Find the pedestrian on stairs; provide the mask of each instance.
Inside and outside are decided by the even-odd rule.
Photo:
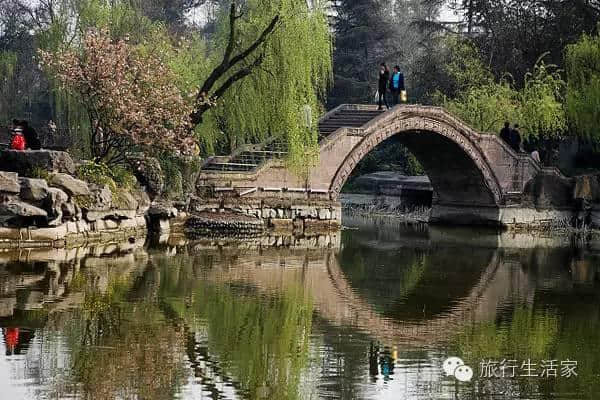
[[[382,110],[385,103],[386,109],[389,109],[390,107],[387,101],[387,97],[388,83],[390,79],[390,73],[389,69],[385,63],[381,63],[379,72],[378,93],[378,106],[379,104],[378,110]]]
[[[522,141],[521,136],[519,129],[519,125],[515,123],[514,127],[511,132],[511,146],[517,153],[521,152],[521,145]]]
[[[400,72],[400,68],[397,64],[393,69],[393,73],[390,79],[390,90],[392,94],[394,106],[400,104],[400,98],[401,94],[405,91],[404,80],[404,75]]]

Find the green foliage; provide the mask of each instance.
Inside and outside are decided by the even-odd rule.
[[[14,79],[18,61],[17,54],[12,51],[8,51],[0,50],[0,111],[1,125],[12,117],[11,113],[17,112],[19,107],[18,107],[17,103],[19,99],[15,97],[16,91]]]
[[[230,147],[249,141],[261,141],[268,137],[277,137],[287,140],[292,158],[292,165],[299,165],[294,160],[307,154],[317,144],[317,120],[323,109],[320,100],[324,97],[332,75],[331,55],[332,42],[324,6],[320,1],[312,2],[312,8],[305,3],[292,0],[253,0],[248,2],[246,16],[240,24],[240,41],[243,47],[258,36],[275,14],[280,14],[282,22],[262,48],[263,63],[250,76],[238,83],[218,102],[218,106],[204,116],[205,121],[196,130],[202,138],[215,138],[225,134]],[[218,23],[219,27],[212,56],[219,61],[228,37],[228,17],[224,12]],[[306,104],[311,108],[312,127],[308,130],[303,119],[303,109]]]
[[[531,135],[541,137],[554,137],[559,136],[565,131],[567,126],[565,110],[563,106],[563,95],[565,83],[560,75],[560,71],[557,71],[555,66],[543,64],[542,56],[535,65],[533,71],[526,74],[524,82],[524,87],[519,91],[520,123],[526,136]]]
[[[402,145],[398,137],[395,136],[383,142],[365,156],[354,169],[350,178],[347,182],[343,189],[346,192],[351,192],[354,188],[353,183],[353,179],[359,176],[380,171],[393,171],[410,176],[416,176],[425,175],[424,169],[416,158],[406,147]]]
[[[0,51],[0,74],[3,78],[2,82],[3,84],[11,78],[15,70],[17,62],[17,57],[15,53],[10,51]]]
[[[113,38],[122,38],[127,37],[135,43],[140,43],[145,41],[152,32],[162,26],[146,17],[136,8],[128,2],[108,2],[101,0],[84,0],[80,4],[77,10],[79,17],[79,25],[78,23],[79,34],[83,34],[91,28],[107,28]]]
[[[552,345],[556,342],[559,332],[560,320],[556,314],[548,311],[539,311],[521,307],[515,310],[510,320],[497,324],[493,322],[487,322],[476,325],[468,331],[461,333],[457,339],[457,344],[460,354],[471,360],[514,358],[544,359],[548,355]]]
[[[563,93],[565,84],[555,66],[545,64],[540,56],[532,71],[525,75],[523,88],[517,89],[508,76],[498,81],[494,80],[490,69],[483,64],[473,46],[459,42],[451,41],[450,46],[453,57],[447,66],[448,74],[456,84],[456,94],[453,99],[438,93],[436,101],[477,130],[483,132],[499,132],[506,120],[522,126],[523,137],[546,137],[559,136],[566,130],[566,117],[563,105]]]
[[[137,185],[137,181],[133,174],[125,168],[118,166],[114,166],[110,167],[102,163],[95,163],[90,161],[86,161],[79,166],[76,171],[77,177],[87,182],[99,185],[107,185],[111,191],[114,200],[117,201],[121,195],[122,190],[130,190],[135,189]],[[80,202],[85,202],[85,199],[80,199]]]
[[[458,94],[456,98],[450,99],[443,97],[439,101],[450,112],[458,116],[475,129],[481,132],[497,132],[502,128],[504,121],[519,121],[519,112],[517,100],[518,94],[507,81],[497,83],[493,82],[482,86],[473,86]]]
[[[590,36],[584,35],[578,42],[566,47],[566,67],[568,80],[566,102],[566,110],[570,123],[580,137],[596,141],[600,140],[600,35]]]
[[[451,37],[446,40],[446,45],[451,56],[445,67],[455,86],[457,91],[461,92],[478,87],[488,86],[494,84],[494,76],[487,66],[486,67],[482,61],[478,50],[472,42],[455,37]]]
[[[164,152],[158,157],[164,177],[166,177],[163,192],[166,197],[173,200],[184,200],[189,193],[193,193],[197,176],[200,172],[201,162],[197,157],[186,157],[178,156]]]
[[[43,179],[47,181],[50,179],[50,175],[47,169],[42,168],[38,167],[34,167],[30,172],[31,177],[37,179]]]

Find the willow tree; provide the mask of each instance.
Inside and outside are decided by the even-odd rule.
[[[567,46],[566,53],[567,87],[566,105],[567,115],[570,123],[578,135],[586,139],[600,141],[600,35],[592,36],[584,35],[577,43]]]
[[[544,64],[543,56],[538,59],[531,72],[526,73],[523,79],[524,85],[521,89],[514,85],[512,76],[505,74],[502,79],[496,80],[489,67],[482,63],[479,53],[473,46],[459,42],[451,42],[450,48],[452,55],[446,69],[456,88],[455,96],[451,98],[440,96],[440,101],[443,105],[477,130],[484,132],[499,132],[505,121],[521,124],[524,137],[544,138],[560,136],[566,130],[566,118],[563,103],[563,95],[565,84],[555,66]]]
[[[211,46],[217,66],[202,84],[198,94],[199,107],[192,119],[197,124],[196,131],[202,137],[220,137],[224,131],[232,148],[239,142],[263,139],[269,137],[284,139],[288,144],[293,160],[305,159],[307,153],[316,144],[317,136],[316,120],[322,109],[322,101],[332,76],[332,44],[324,3],[319,0],[311,2],[300,2],[293,0],[249,0],[243,8],[237,8],[234,1],[229,11],[225,10],[220,15],[215,39]],[[305,123],[303,113],[306,106],[310,107],[312,123]]]
[[[10,120],[10,117],[16,115],[15,108],[16,99],[15,98],[14,80],[13,79],[17,64],[17,57],[15,53],[10,51],[0,51],[0,77],[0,104],[0,124],[1,126],[3,121]]]

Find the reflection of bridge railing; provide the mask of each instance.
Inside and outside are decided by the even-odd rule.
[[[485,266],[478,280],[466,296],[458,300],[451,311],[431,318],[422,322],[409,320],[397,321],[382,315],[354,290],[341,269],[336,250],[326,250],[319,252],[296,252],[269,250],[258,252],[244,252],[244,257],[239,257],[239,250],[231,249],[224,251],[216,249],[209,254],[216,256],[220,268],[211,269],[207,276],[210,280],[222,282],[235,282],[249,284],[263,291],[275,292],[287,286],[301,282],[313,298],[314,303],[320,315],[330,322],[340,326],[350,325],[387,343],[398,345],[417,342],[430,345],[448,340],[451,332],[455,332],[466,322],[482,318],[489,319],[485,304],[494,303],[496,291],[490,289],[495,283],[504,284],[503,279],[497,280],[497,273],[502,261],[497,251],[491,251],[489,263]]]

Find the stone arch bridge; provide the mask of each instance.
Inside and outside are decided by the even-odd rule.
[[[340,220],[338,197],[344,184],[363,157],[385,140],[395,135],[415,156],[423,166],[434,188],[434,197],[431,221],[466,224],[488,224],[503,225],[569,217],[572,212],[569,201],[573,183],[554,168],[545,168],[532,159],[529,154],[515,152],[496,135],[479,133],[440,107],[412,105],[402,105],[383,112],[370,105],[342,105],[327,113],[319,122],[319,159],[316,165],[307,168],[304,178],[293,173],[284,165],[285,147],[277,143],[269,143],[258,146],[247,146],[226,157],[213,157],[206,161],[197,182],[198,193],[205,199],[210,199],[205,208],[231,208],[249,214],[271,219],[307,219]]]

